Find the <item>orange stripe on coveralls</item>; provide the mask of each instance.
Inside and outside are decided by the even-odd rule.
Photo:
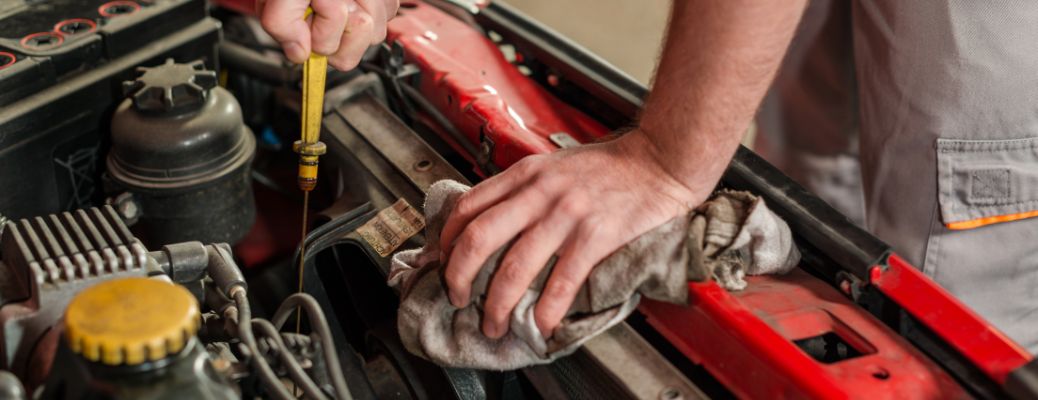
[[[964,221],[947,223],[945,224],[948,229],[955,230],[965,230],[998,223],[1007,222],[1035,217],[1038,217],[1038,209],[1026,212],[987,217]]]

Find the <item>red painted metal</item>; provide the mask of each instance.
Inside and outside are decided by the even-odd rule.
[[[400,15],[389,23],[387,41],[402,43],[407,61],[418,66],[421,72],[419,90],[473,143],[478,144],[488,139],[493,145],[492,162],[504,169],[527,155],[554,151],[558,147],[547,138],[553,133],[564,132],[580,142],[589,142],[610,132],[604,126],[551,95],[542,87],[526,77],[513,65],[505,59],[498,47],[484,36],[464,23],[431,6],[416,2],[413,7],[401,9]],[[461,147],[447,136],[444,138],[463,154]]]
[[[250,15],[254,14],[255,0],[211,0],[211,2],[217,5],[243,14]]]
[[[272,261],[284,259],[292,255],[300,239],[298,229],[286,229],[286,227],[300,227],[302,216],[297,212],[285,212],[299,207],[298,202],[288,198],[280,193],[260,185],[254,185],[254,196],[257,210],[255,222],[250,230],[234,247],[234,253],[239,259],[239,264],[246,269],[251,269],[268,265]]]
[[[740,292],[729,292],[713,283],[693,283],[689,285],[690,303],[688,307],[646,300],[640,308],[651,325],[694,362],[701,364],[729,389],[741,398],[963,398],[967,396],[954,380],[929,359],[871,315],[860,309],[834,288],[800,270],[787,275],[750,277],[748,288]],[[796,346],[792,341],[823,335],[833,332],[863,355],[827,364],[817,361]]]
[[[892,254],[885,269],[877,265],[870,270],[871,284],[897,303],[962,354],[982,371],[999,383],[1004,383],[1008,373],[1032,360],[1030,354],[946,291],[898,256]]]

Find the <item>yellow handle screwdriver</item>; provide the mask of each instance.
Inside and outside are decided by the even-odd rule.
[[[293,143],[293,150],[299,154],[297,184],[304,194],[300,248],[300,256],[298,268],[298,292],[303,293],[303,285],[305,250],[305,242],[307,231],[308,210],[309,194],[317,184],[318,158],[326,152],[326,145],[319,140],[321,128],[321,121],[323,114],[323,102],[327,69],[327,58],[323,55],[312,53],[304,64],[303,71],[301,114],[301,139]],[[296,333],[300,332],[300,309],[296,311]],[[304,19],[310,16],[314,11],[309,7],[304,15]]]

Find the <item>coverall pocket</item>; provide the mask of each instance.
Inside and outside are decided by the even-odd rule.
[[[936,281],[1015,340],[1033,352],[1038,351],[1038,217],[1038,158],[1038,138],[1004,140],[968,140],[938,139],[937,148],[938,198],[940,217],[931,227],[924,268]]]
[[[1030,218],[1038,216],[1038,138],[1003,140],[970,140],[938,139],[937,147],[939,203],[943,223],[949,229],[957,230],[977,228],[981,226]]]

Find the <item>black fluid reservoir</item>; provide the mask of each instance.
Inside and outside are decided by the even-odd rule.
[[[250,168],[255,149],[255,138],[243,121],[239,104],[230,92],[216,85],[216,73],[204,69],[200,61],[189,64],[177,64],[170,58],[165,64],[150,68],[138,68],[142,74],[137,80],[123,83],[128,98],[115,110],[112,121],[112,144],[107,161],[107,170],[117,185],[133,193],[141,206],[141,235],[148,246],[187,241],[236,243],[249,231],[256,216],[250,180]]]

